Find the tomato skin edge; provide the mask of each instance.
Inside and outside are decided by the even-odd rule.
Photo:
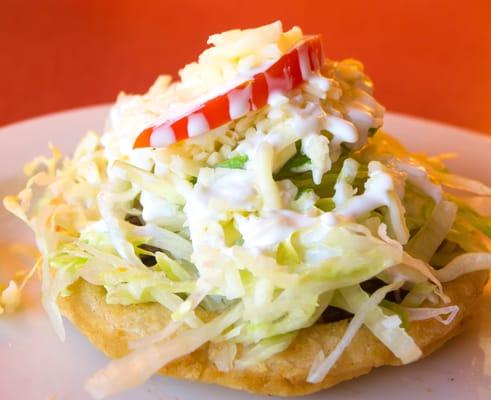
[[[134,148],[140,148],[149,147],[150,145],[150,138],[155,128],[151,126],[142,131],[136,139],[134,143],[133,149]]]
[[[252,110],[257,110],[263,107],[267,104],[268,96],[268,87],[266,77],[264,73],[260,73],[254,81],[252,85],[252,95],[250,100],[252,106]]]

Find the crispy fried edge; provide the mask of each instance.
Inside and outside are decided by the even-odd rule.
[[[208,356],[209,346],[205,345],[189,355],[175,361],[160,370],[160,374],[168,376],[211,383],[255,393],[282,396],[302,395],[314,392],[367,373],[373,368],[385,365],[400,365],[399,361],[365,326],[359,331],[336,364],[322,382],[313,385],[305,381],[313,359],[321,349],[326,355],[334,348],[346,329],[347,321],[324,324],[317,324],[301,331],[289,348],[265,361],[245,370],[234,370],[226,373],[218,371]],[[98,348],[111,358],[121,357],[128,352],[127,342],[162,329],[169,322],[170,314],[166,309],[158,304],[144,304],[124,306],[105,303],[105,290],[79,279],[71,288],[71,295],[58,299],[63,314]],[[488,279],[488,271],[481,271],[465,275],[444,285],[445,293],[462,309],[451,324],[445,325],[433,319],[411,323],[410,333],[422,350],[426,357],[462,330],[463,322],[468,319]]]

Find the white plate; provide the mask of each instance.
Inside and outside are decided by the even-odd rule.
[[[59,343],[37,301],[37,282],[30,286],[27,304],[22,312],[13,315],[0,317],[0,399],[89,399],[83,388],[83,380],[106,364],[107,359],[88,343],[86,339],[67,323],[67,342]],[[486,294],[481,300],[477,316],[469,325],[465,333],[452,341],[443,349],[426,359],[409,366],[380,368],[367,376],[340,385],[328,391],[306,397],[310,400],[328,399],[333,400],[361,399],[366,400],[396,399],[401,400],[454,399],[482,400],[491,398],[491,315],[487,311],[491,306],[491,286],[488,285]],[[55,143],[65,151],[70,151],[83,133],[90,128],[101,131],[108,106],[98,106],[55,114],[0,128],[0,195],[14,193],[22,187],[21,169],[24,164],[38,154],[47,153],[47,141]],[[419,149],[431,153],[457,151],[461,157],[448,163],[454,170],[491,184],[491,138],[454,127],[401,115],[389,114],[386,119],[386,128],[413,150]],[[189,400],[196,399],[222,400],[226,399],[249,400],[262,398],[218,387],[158,377],[154,377],[145,385],[113,398],[146,400],[169,399]],[[18,256],[9,257],[17,249],[11,245],[19,241],[32,243],[32,234],[19,222],[2,209],[0,213],[0,281],[4,280],[15,263],[20,262]]]

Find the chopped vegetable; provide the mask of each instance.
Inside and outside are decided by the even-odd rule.
[[[406,251],[413,256],[418,258],[428,263],[441,244],[447,236],[454,223],[457,213],[457,204],[447,201],[443,201],[436,205],[430,218],[424,225],[411,239],[406,246]]]
[[[215,167],[220,168],[242,169],[244,168],[245,164],[248,160],[248,156],[246,155],[240,154],[236,156],[229,159],[216,164]]]

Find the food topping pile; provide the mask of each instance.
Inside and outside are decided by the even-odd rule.
[[[211,36],[198,61],[181,69],[177,83],[162,75],[145,95],[120,95],[109,116],[102,138],[91,132],[83,138],[71,158],[64,158],[54,146],[51,157],[40,157],[25,167],[30,179],[21,194],[4,199],[6,207],[32,227],[40,250],[44,305],[59,336],[65,336],[57,300],[59,296],[70,296],[70,285],[80,279],[105,288],[107,304],[159,303],[169,311],[173,320],[163,331],[131,344],[134,352],[112,363],[88,382],[89,391],[102,397],[142,382],[164,365],[210,342],[210,348],[220,345],[220,351],[209,352],[217,370],[246,369],[288,348],[301,328],[350,317],[349,325],[334,351],[314,357],[307,381],[321,382],[363,324],[404,364],[416,360],[423,354],[406,330],[412,321],[433,318],[448,325],[460,311],[458,306],[450,304],[441,284],[470,272],[491,266],[491,218],[478,215],[459,194],[491,196],[491,189],[480,183],[450,173],[440,158],[410,153],[382,130],[384,109],[372,96],[372,84],[359,61],[350,59],[338,62],[325,59],[319,36],[305,36],[297,26],[284,33],[280,22],[254,29],[234,30]],[[210,319],[199,318],[198,309],[205,310]]]

